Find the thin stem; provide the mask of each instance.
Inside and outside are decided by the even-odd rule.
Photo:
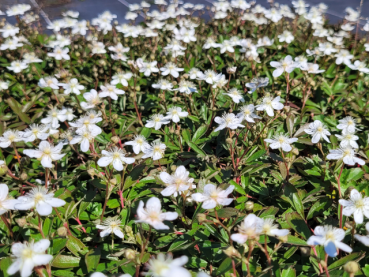
[[[214,210],[216,218],[218,222],[225,230],[228,234],[230,243],[233,247],[233,242],[231,238],[231,235],[229,230],[219,219],[218,214],[216,210]]]
[[[21,166],[20,157],[17,150],[15,143],[12,143],[13,147],[14,150],[19,164],[19,166]]]
[[[48,188],[48,181],[49,169],[47,168],[45,168],[45,188]]]
[[[344,164],[342,164],[341,168],[340,173],[337,180],[338,185],[339,197],[340,199],[342,196],[340,182],[340,178],[343,170]],[[342,228],[343,215],[342,212],[343,209],[341,204],[339,204],[339,212],[340,216],[339,223],[339,228]]]
[[[328,269],[328,254],[325,254],[325,262],[324,269],[326,273],[326,276],[329,277],[330,277]]]
[[[39,230],[43,238],[45,238],[45,236],[42,229],[41,217],[38,213],[38,224]]]
[[[4,223],[9,231],[11,237],[13,240],[14,235],[13,234],[13,230],[12,232],[11,226],[7,219],[5,215],[3,215],[5,214],[1,215],[1,217]]]
[[[249,245],[249,249],[248,256],[246,260],[247,261],[246,265],[247,269],[247,276],[250,277],[251,277],[251,275],[249,263],[253,249],[253,246],[254,248],[252,241]]]
[[[103,219],[104,215],[107,204],[107,202],[109,198],[109,191],[110,177],[108,181],[107,179],[106,188],[106,193],[105,200],[102,213],[101,218],[101,222]]]

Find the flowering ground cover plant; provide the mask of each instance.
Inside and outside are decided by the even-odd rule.
[[[118,25],[115,14],[106,11],[90,22],[78,18],[78,12],[69,11],[46,27],[55,33],[46,36],[28,4],[15,5],[3,12],[9,17],[16,16],[17,24],[13,25],[4,20],[0,25],[0,136],[0,269],[2,276],[154,276],[158,277],[223,276],[369,276],[369,197],[368,93],[369,79],[367,65],[369,43],[359,37],[359,12],[349,7],[344,22],[331,26],[325,17],[326,5],[310,6],[301,0],[292,2],[292,6],[273,4],[268,8],[241,0],[213,2],[212,7],[155,0],[155,4],[144,2],[131,5],[125,19],[132,23]],[[144,22],[135,23],[137,16],[144,17]],[[201,18],[205,13],[211,17],[207,22]],[[369,23],[362,28],[369,32]]]

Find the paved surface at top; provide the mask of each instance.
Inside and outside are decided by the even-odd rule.
[[[68,10],[74,10],[80,13],[79,19],[91,19],[106,10],[108,10],[117,15],[120,23],[127,21],[123,18],[128,10],[128,4],[138,3],[142,0],[72,0],[68,3],[47,7],[43,7],[40,5],[42,9],[50,20],[61,18],[61,12]],[[336,23],[343,20],[345,9],[349,6],[355,9],[359,7],[361,0],[327,0],[323,1],[319,0],[308,0],[305,2],[311,5],[316,5],[322,2],[329,6],[327,13],[331,22]],[[34,2],[39,3],[40,0],[0,0],[0,10],[5,11],[7,7],[19,3],[27,3],[34,7]],[[364,0],[362,8],[362,18],[369,18],[369,0]],[[210,6],[213,0],[186,0],[183,2],[188,2]],[[266,0],[256,0],[257,3],[267,7],[270,7]],[[291,5],[291,0],[279,0],[278,3]],[[42,23],[46,23],[47,19],[42,18]],[[152,1],[145,0],[148,2],[154,2]],[[11,22],[13,19],[9,19]],[[362,21],[363,24],[366,21]]]

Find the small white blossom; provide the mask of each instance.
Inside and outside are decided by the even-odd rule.
[[[125,152],[121,149],[117,147],[113,147],[110,151],[102,150],[102,157],[98,160],[97,164],[101,167],[106,167],[110,165],[113,165],[114,169],[118,171],[122,171],[124,167],[123,164],[131,164],[135,162],[135,159],[130,157],[126,157],[126,156]]]
[[[59,83],[64,89],[64,94],[68,94],[73,93],[77,95],[81,94],[80,93],[80,90],[83,90],[85,88],[84,86],[79,84],[78,80],[76,78],[72,78],[68,83]]]
[[[125,142],[125,145],[131,145],[135,154],[139,154],[142,150],[142,153],[146,148],[150,147],[150,146],[147,141],[145,137],[141,135],[136,135],[132,141]]]
[[[347,245],[341,242],[345,236],[345,232],[343,229],[332,227],[334,226],[327,225],[323,226],[317,226],[314,230],[314,235],[307,240],[307,244],[312,246],[319,245],[324,246],[324,249],[328,256],[333,257],[337,256],[338,252],[337,249],[340,249],[346,252],[351,253],[352,249]]]
[[[231,97],[233,102],[239,104],[237,103],[243,102],[245,101],[240,91],[236,88],[233,88],[229,90],[228,93],[224,93],[224,94],[229,96]]]
[[[0,137],[0,147],[2,148],[6,148],[10,146],[14,143],[17,142],[23,141],[24,140],[23,135],[23,133],[17,130],[8,130],[3,133],[2,137]]]
[[[118,216],[115,217],[110,217],[102,221],[101,225],[96,225],[96,229],[97,228],[103,231],[100,232],[100,237],[105,237],[112,233],[122,239],[124,238],[124,235],[121,228],[122,223],[121,220],[119,220]]]
[[[23,150],[23,153],[28,156],[32,158],[36,158],[40,160],[43,167],[48,168],[52,168],[52,163],[53,161],[57,161],[61,159],[66,155],[61,153],[63,146],[62,142],[55,146],[51,145],[48,141],[41,141],[39,145],[39,149],[35,150],[27,149]]]
[[[54,192],[48,192],[47,188],[40,186],[33,188],[27,193],[23,196],[17,197],[18,203],[17,202],[14,207],[17,210],[26,210],[35,209],[39,215],[46,216],[52,214],[52,207],[60,207],[66,204],[65,200],[54,198]]]
[[[181,107],[172,107],[168,109],[167,115],[164,119],[168,120],[172,120],[174,123],[178,123],[180,120],[180,118],[183,118],[188,116],[188,112],[184,111],[183,112]]]
[[[331,135],[326,126],[324,126],[322,122],[318,120],[313,121],[315,122],[309,124],[309,128],[305,129],[305,133],[312,135],[312,143],[318,143],[321,139],[322,138],[328,142],[329,143],[331,142],[327,136]]]
[[[176,170],[172,175],[170,175],[166,172],[161,172],[160,174],[160,178],[167,186],[163,191],[162,189],[161,194],[164,196],[169,196],[174,195],[175,197],[179,194],[191,188],[192,188],[194,179],[193,178],[189,178],[189,173],[185,168],[184,166],[179,166]]]
[[[166,146],[163,142],[162,144],[159,140],[159,142],[154,142],[150,145],[144,149],[142,150],[144,154],[142,157],[143,159],[146,158],[152,158],[155,162],[155,160],[159,160],[164,157]]]
[[[345,164],[353,166],[354,165],[357,163],[360,165],[364,165],[365,163],[365,161],[356,157],[355,156],[356,153],[354,149],[349,146],[347,146],[343,148],[341,147],[338,149],[329,150],[329,153],[326,158],[329,160],[338,160],[342,159]]]
[[[0,184],[0,215],[2,215],[10,210],[14,210],[14,205],[18,203],[18,200],[14,199],[13,199],[8,195],[9,191],[9,189],[7,185],[5,184]],[[1,166],[1,162],[0,164]]]
[[[146,203],[146,208],[144,208],[144,204],[143,201],[140,201],[137,210],[138,221],[137,219],[136,222],[141,222],[146,223],[150,225],[154,228],[158,230],[162,230],[169,229],[169,227],[162,222],[165,220],[171,221],[174,220],[178,217],[178,213],[176,212],[164,212],[164,214],[161,210],[161,204],[159,199],[155,197],[151,197]]]
[[[263,230],[263,220],[253,214],[248,214],[244,219],[240,226],[238,226],[238,233],[234,234],[231,235],[231,239],[236,242],[240,244],[244,244],[247,240],[252,239],[258,239],[261,234]]]
[[[346,216],[350,216],[353,215],[354,219],[357,224],[362,224],[364,219],[364,214],[366,218],[369,218],[369,198],[365,197],[363,198],[361,194],[355,189],[353,189],[350,193],[350,199],[348,200],[340,199],[339,202],[343,207],[342,214]]]
[[[109,97],[114,100],[118,100],[118,95],[122,95],[126,92],[120,89],[116,88],[116,86],[111,84],[106,84],[104,85],[100,85],[101,90],[102,90],[99,94],[100,97],[102,98]]]
[[[254,123],[255,122],[254,119],[260,119],[262,118],[255,114],[254,115],[255,106],[252,104],[248,104],[250,105],[245,105],[240,108],[240,113],[237,114],[237,117],[241,119],[241,123],[244,119],[245,120],[248,122]]]
[[[216,132],[225,128],[229,128],[233,130],[238,128],[241,127],[246,127],[240,123],[242,119],[236,117],[236,115],[232,113],[225,113],[221,116],[223,117],[215,117],[214,122],[218,123],[220,125],[213,131]]]
[[[23,130],[23,135],[22,135],[25,141],[32,142],[37,139],[44,140],[46,140],[47,139],[49,135],[47,131],[48,131],[48,126],[44,125],[32,124],[24,131]]]
[[[265,111],[268,115],[269,116],[274,116],[274,110],[279,110],[283,109],[284,105],[281,103],[280,102],[280,96],[275,97],[277,98],[272,99],[271,97],[267,96],[263,98],[263,102],[261,104],[256,106],[256,110],[261,111]]]
[[[265,142],[271,143],[270,146],[273,149],[281,149],[286,152],[290,152],[292,149],[291,144],[299,140],[297,139],[299,138],[290,138],[286,135],[280,134],[274,136],[274,139],[264,139]]]
[[[357,149],[359,148],[359,146],[356,141],[360,138],[353,133],[348,132],[345,130],[343,130],[342,135],[335,134],[336,137],[341,141],[340,143],[340,147],[344,148],[350,146]]]
[[[165,117],[161,114],[155,114],[153,115],[152,115],[145,125],[145,127],[150,128],[155,128],[155,130],[159,130],[163,124],[167,124],[171,122]]]
[[[218,188],[212,184],[208,184],[204,186],[204,190],[203,193],[196,193],[192,194],[192,199],[195,201],[199,202],[203,202],[202,207],[202,208],[207,209],[212,209],[216,207],[218,205],[226,206],[230,205],[233,200],[233,198],[227,198],[229,194],[233,193],[234,187],[235,186],[231,185],[225,190]]]

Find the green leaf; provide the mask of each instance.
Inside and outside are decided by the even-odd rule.
[[[207,156],[206,155],[205,152],[200,149],[197,145],[191,142],[188,142],[189,148],[190,146],[192,150],[193,150],[198,154],[203,157]]]
[[[199,118],[195,116],[191,115],[190,115],[187,117],[193,121],[198,122],[200,122]]]
[[[79,267],[81,258],[79,257],[70,256],[64,255],[57,255],[53,260],[51,264],[52,267],[60,268],[64,268]]]
[[[239,210],[234,208],[229,207],[225,207],[227,208],[224,208],[217,210],[218,216],[220,218],[230,218],[230,217],[238,215],[240,212]],[[211,215],[215,217],[215,212],[212,212],[208,214]]]
[[[185,235],[176,239],[170,246],[168,250],[168,252],[178,251],[180,250],[184,250],[195,245],[195,244],[199,242],[195,241],[191,241],[191,236],[187,235]]]
[[[11,276],[7,274],[7,270],[11,264],[12,262],[11,258],[9,257],[5,257],[0,260],[0,269],[2,273],[2,275],[0,276],[6,277]]]
[[[192,142],[196,143],[198,139],[199,140],[206,132],[208,127],[207,125],[201,125],[196,131],[193,136],[192,138]]]
[[[267,151],[263,149],[261,150],[260,150],[255,153],[249,157],[246,161],[246,163],[249,163],[263,156],[266,152]]]
[[[288,131],[291,138],[293,136],[294,126],[294,122],[295,118],[294,114],[292,114],[286,118],[286,122]]]
[[[31,123],[31,119],[23,112],[21,111],[22,105],[17,102],[13,97],[11,97],[6,100],[5,100],[8,104],[11,109],[16,113],[23,122],[28,124]]]
[[[331,205],[331,201],[328,200],[328,199],[324,199],[326,200],[321,202],[319,201],[315,202],[311,208],[310,209],[306,218],[308,220],[321,214],[326,210],[327,210],[330,205]]]
[[[191,141],[191,137],[190,133],[188,129],[183,129],[182,132],[182,136],[186,143],[189,144],[187,143]]]
[[[296,277],[296,270],[290,267],[288,269],[284,269],[282,272],[282,277]]]
[[[51,239],[52,250],[52,254],[54,255],[58,253],[65,247],[68,240],[67,238],[57,238],[52,240]]]
[[[86,247],[83,243],[82,241],[81,241],[77,238],[73,236],[68,236],[68,241],[66,245],[66,246],[74,255],[78,256],[82,254],[83,255],[88,251]]]
[[[232,268],[232,259],[228,257],[220,264],[220,265],[217,271],[217,274],[215,275],[219,276],[223,275],[226,272]]]
[[[85,261],[87,268],[88,271],[90,272],[95,269],[96,269],[98,265],[100,260],[101,254],[100,248],[96,248],[91,250],[86,254],[85,259]]]
[[[287,242],[288,243],[294,245],[303,246],[307,246],[306,240],[303,240],[299,238],[292,235],[288,235]]]
[[[328,268],[329,270],[336,269],[346,264],[347,262],[352,261],[357,261],[365,257],[365,252],[356,252],[358,253],[353,253],[346,256],[342,258],[337,261],[334,262],[328,266]]]
[[[307,239],[312,235],[310,230],[308,226],[306,224],[303,218],[296,212],[291,212],[293,213],[288,213],[285,215],[287,223],[291,226],[290,227],[303,237],[305,239]]]

